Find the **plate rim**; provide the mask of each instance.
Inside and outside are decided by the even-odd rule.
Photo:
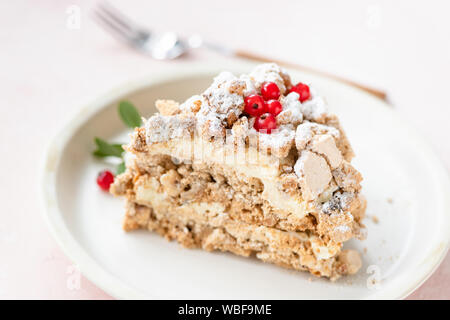
[[[121,299],[165,299],[141,291],[132,287],[100,266],[82,247],[72,235],[63,221],[61,212],[58,207],[55,180],[55,175],[59,167],[62,151],[69,140],[84,123],[97,113],[108,107],[108,105],[124,96],[159,83],[174,81],[188,77],[213,74],[223,69],[216,64],[191,62],[183,66],[170,67],[165,70],[130,81],[125,82],[113,89],[105,92],[77,111],[56,131],[57,133],[48,143],[40,163],[38,190],[42,214],[50,232],[64,253],[79,269],[84,276],[97,286],[113,297]],[[445,220],[441,228],[442,239],[436,240],[441,244],[430,260],[425,262],[418,274],[410,275],[411,279],[403,277],[398,280],[400,289],[394,289],[391,284],[390,289],[368,295],[365,299],[402,299],[406,297],[422,284],[433,274],[445,257],[449,249],[450,232],[445,233],[445,225],[450,231],[450,179],[447,171],[433,149],[421,135],[412,129],[413,136],[420,148],[426,149],[427,160],[434,164],[434,170],[438,171],[438,183],[443,187],[441,191],[445,196],[442,210],[449,214],[443,215]],[[411,128],[410,124],[405,121],[386,103],[358,89],[337,81],[302,72],[356,92],[368,99],[376,100],[378,104],[383,105],[386,112],[392,113],[396,121],[406,128]],[[228,68],[237,70],[251,67],[254,63],[236,62]],[[292,70],[298,74],[297,70]]]

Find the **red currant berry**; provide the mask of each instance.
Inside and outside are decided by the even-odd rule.
[[[276,83],[272,82],[264,82],[261,88],[261,94],[265,101],[266,100],[277,100],[280,96],[280,90]]]
[[[275,116],[269,113],[265,113],[256,118],[254,125],[254,127],[257,131],[261,131],[266,130],[263,132],[270,134],[272,130],[276,129],[276,121]]]
[[[97,177],[97,183],[98,185],[102,190],[109,191],[110,186],[114,181],[114,176],[110,171],[106,170],[100,172]]]
[[[294,87],[291,88],[290,92],[295,92],[299,94],[300,98],[299,97],[300,102],[303,102],[309,99],[311,95],[310,92],[309,86],[305,84],[301,83],[297,83]]]
[[[267,102],[266,107],[266,111],[275,116],[277,116],[282,110],[282,104],[277,100],[271,100]]]
[[[254,117],[261,115],[265,110],[265,103],[262,97],[258,95],[250,95],[244,99],[245,103],[245,106],[244,111],[251,116],[256,116]]]

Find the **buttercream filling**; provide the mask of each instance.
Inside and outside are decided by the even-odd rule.
[[[280,173],[279,166],[279,159],[275,157],[259,152],[251,148],[235,151],[234,146],[220,145],[200,139],[175,139],[165,142],[153,144],[149,151],[150,154],[162,154],[171,156],[180,161],[195,163],[219,164],[223,166],[226,166],[238,174],[251,178],[259,178],[264,185],[264,191],[261,196],[269,202],[272,207],[294,214],[296,217],[301,218],[305,216],[313,210],[312,203],[306,201],[300,196],[292,196],[280,190],[280,184],[278,178]],[[331,196],[332,192],[338,188],[334,185],[331,185],[321,191],[322,195],[319,199],[321,201],[327,201]]]

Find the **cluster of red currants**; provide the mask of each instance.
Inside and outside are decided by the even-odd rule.
[[[244,109],[245,113],[252,117],[256,117],[254,127],[257,131],[261,132],[261,131],[269,134],[277,128],[276,117],[282,110],[282,105],[279,100],[281,93],[277,84],[273,82],[265,82],[261,88],[261,95],[256,94],[245,97],[245,105]],[[298,93],[300,102],[303,102],[310,98],[310,91],[308,86],[302,83],[298,83],[290,89],[290,92],[294,92]]]

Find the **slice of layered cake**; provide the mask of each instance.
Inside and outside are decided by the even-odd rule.
[[[117,177],[111,188],[111,193],[127,198],[126,212],[123,228],[128,231],[141,228],[157,232],[170,240],[175,239],[185,247],[227,251],[246,257],[252,256],[284,267],[308,271],[315,275],[336,279],[341,275],[356,273],[361,266],[359,254],[352,250],[342,250],[343,243],[352,238],[363,238],[361,221],[365,210],[365,201],[360,194],[362,176],[350,163],[354,153],[336,116],[328,113],[323,99],[308,85],[301,83],[293,84],[285,71],[275,64],[261,64],[250,73],[238,77],[228,72],[220,73],[205,92],[190,98],[182,104],[169,100],[156,100],[157,113],[145,121],[143,127],[136,128],[126,149],[131,155],[126,171]]]

